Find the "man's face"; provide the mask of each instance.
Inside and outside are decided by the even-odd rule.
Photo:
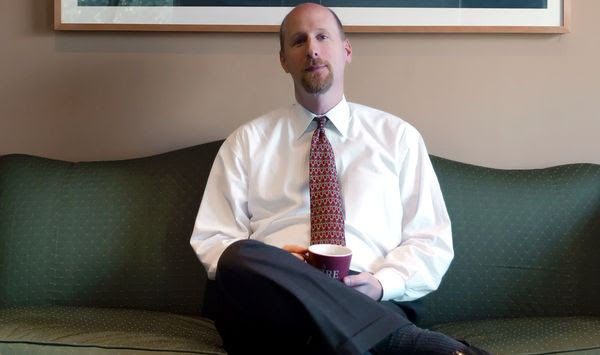
[[[349,42],[343,38],[335,19],[328,9],[314,4],[305,4],[294,9],[288,16],[284,24],[283,45],[280,55],[281,64],[284,70],[292,76],[296,89],[300,86],[309,94],[322,94],[327,92],[333,87],[337,90],[343,91],[343,81],[345,64],[351,62],[351,48]]]

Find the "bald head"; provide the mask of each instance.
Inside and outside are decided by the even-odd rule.
[[[279,36],[280,44],[280,53],[284,51],[286,28],[288,18],[295,16],[301,16],[305,14],[307,10],[327,10],[331,15],[335,21],[336,24],[339,31],[340,37],[342,39],[346,39],[345,34],[342,23],[337,15],[330,9],[321,5],[313,3],[303,3],[293,8],[284,18],[280,26]]]
[[[321,114],[327,111],[340,102],[343,96],[345,67],[352,60],[352,49],[349,41],[345,36],[337,16],[328,8],[312,3],[306,3],[296,7],[287,15],[282,23],[280,34],[281,38],[280,63],[285,72],[292,76],[297,102],[313,113]]]

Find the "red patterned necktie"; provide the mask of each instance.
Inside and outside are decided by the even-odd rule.
[[[311,213],[311,244],[330,244],[345,245],[343,203],[336,171],[335,158],[332,148],[325,134],[324,128],[327,121],[327,116],[317,117],[318,126],[312,137],[311,146],[309,168],[310,209]]]

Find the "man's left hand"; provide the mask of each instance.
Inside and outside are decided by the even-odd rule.
[[[351,287],[360,292],[377,301],[381,300],[383,294],[383,290],[380,282],[372,274],[365,272],[355,275],[350,275],[345,277],[343,281],[347,286]]]
[[[302,246],[294,245],[286,245],[282,247],[282,249],[289,252],[296,257],[302,261],[306,261],[308,250],[308,248]]]

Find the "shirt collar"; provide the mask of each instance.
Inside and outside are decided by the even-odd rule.
[[[298,103],[296,102],[292,107],[292,126],[296,135],[297,139],[301,138],[306,132],[312,132],[316,127],[316,123],[312,123],[315,117],[326,116],[329,120],[337,132],[343,137],[347,135],[349,126],[350,116],[350,110],[344,95],[340,102],[330,110],[322,115],[317,115],[308,110]]]

